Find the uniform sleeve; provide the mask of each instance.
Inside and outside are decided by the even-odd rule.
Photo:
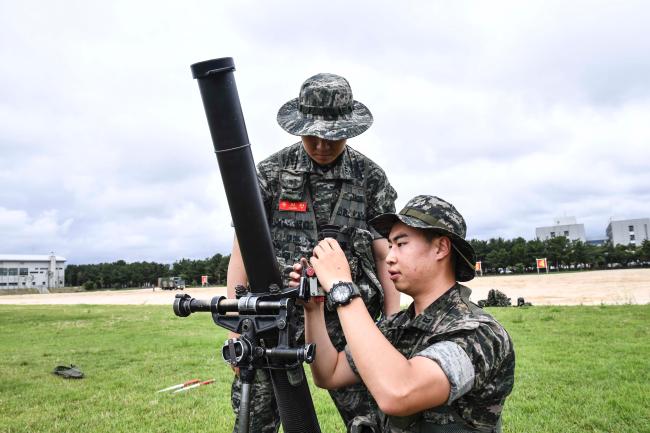
[[[445,341],[435,343],[421,351],[415,356],[421,356],[431,359],[439,364],[450,382],[451,388],[448,404],[454,401],[473,389],[483,388],[492,378],[512,350],[510,338],[503,328],[496,323],[486,323],[482,322],[472,331],[465,331],[456,333]]]
[[[353,359],[347,343],[344,349],[345,355],[349,365],[356,376],[359,376],[359,374]]]
[[[420,352],[415,356],[421,356],[432,360],[438,364],[446,375],[450,385],[450,395],[447,403],[450,404],[466,393],[472,388],[475,378],[475,370],[471,360],[462,347],[455,343],[450,341],[445,341],[429,346]]]
[[[397,193],[388,180],[384,171],[372,161],[368,170],[367,190],[366,195],[367,199],[366,218],[366,222],[381,214],[386,213],[395,213],[395,201],[397,197]],[[371,229],[374,240],[381,237],[374,229]]]

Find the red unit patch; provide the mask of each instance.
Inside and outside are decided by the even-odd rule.
[[[300,202],[284,200],[279,200],[279,210],[282,211],[307,212],[307,202]]]

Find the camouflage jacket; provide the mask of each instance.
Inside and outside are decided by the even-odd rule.
[[[436,361],[446,374],[451,384],[450,398],[445,405],[432,408],[408,417],[387,416],[380,413],[378,418],[384,432],[396,433],[436,431],[433,426],[443,424],[455,424],[469,431],[486,432],[500,432],[500,418],[505,400],[513,388],[515,361],[513,345],[508,333],[496,320],[469,300],[470,289],[457,283],[415,318],[413,304],[407,309],[380,323],[379,328],[383,334],[402,355],[409,359],[420,355]],[[346,350],[350,364],[355,369],[350,353]]]
[[[383,291],[378,279],[372,251],[372,241],[381,236],[368,225],[368,221],[380,214],[395,211],[396,192],[389,183],[383,170],[370,159],[348,146],[335,162],[324,168],[314,163],[304,149],[301,141],[274,154],[258,164],[258,177],[279,265],[281,269],[290,267],[302,257],[310,257],[324,225],[334,225],[341,228],[341,238],[337,237],[350,261],[353,278],[359,287],[370,313],[377,317],[383,307]],[[336,311],[327,311],[326,318],[333,342],[340,351],[345,344]]]

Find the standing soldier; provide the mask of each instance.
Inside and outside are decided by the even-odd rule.
[[[347,139],[360,135],[371,126],[373,119],[367,107],[354,99],[348,80],[335,74],[320,73],[306,80],[301,87],[299,96],[283,105],[278,112],[277,121],[286,132],[301,137],[301,141],[283,149],[258,164],[258,178],[279,266],[288,285],[290,268],[302,257],[308,257],[320,238],[333,237],[338,240],[350,264],[353,279],[361,291],[361,296],[373,320],[377,320],[382,313],[387,316],[399,312],[399,295],[387,272],[385,258],[388,252],[388,242],[369,226],[368,221],[381,214],[395,211],[396,192],[388,181],[384,172],[376,163],[347,145]],[[278,432],[280,421],[271,383],[266,371],[258,370],[251,394],[250,432],[255,433]],[[329,392],[348,429],[353,418],[373,411],[371,399],[363,385],[358,384]],[[236,286],[245,286],[248,282],[238,244],[235,237],[227,278],[228,296],[234,298]],[[337,350],[342,350],[346,343],[336,311],[325,312],[328,333]],[[238,412],[241,384],[236,376],[232,388],[232,407]],[[304,337],[301,323],[298,334],[301,341]]]

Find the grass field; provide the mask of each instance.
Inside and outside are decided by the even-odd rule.
[[[170,306],[2,306],[0,310],[0,432],[230,432],[233,421],[229,400],[231,373],[218,354],[226,332],[214,326],[208,314],[198,314],[182,319],[174,317]],[[504,414],[504,432],[626,432],[635,433],[650,432],[650,305],[509,308],[490,310],[506,327],[514,339],[517,357],[515,390],[508,400]],[[323,433],[345,432],[326,393],[311,386]],[[215,378],[217,383],[178,395],[156,394],[157,390],[192,378]],[[65,380],[50,373],[55,365],[77,364],[87,374],[83,380]]]

